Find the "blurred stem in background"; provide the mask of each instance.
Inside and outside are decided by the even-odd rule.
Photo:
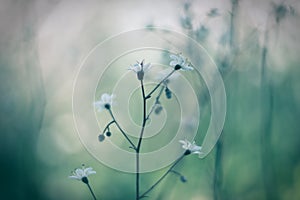
[[[271,143],[272,132],[273,110],[273,103],[274,99],[272,90],[272,86],[267,76],[267,72],[266,68],[267,62],[268,44],[269,38],[269,31],[267,26],[264,35],[264,39],[262,47],[261,56],[261,153],[262,175],[264,188],[266,195],[266,199],[275,200],[278,198],[277,189],[276,179],[273,166],[272,144]]]
[[[215,162],[214,172],[213,183],[213,199],[215,200],[224,199],[224,195],[222,191],[223,175],[223,167],[222,169],[223,161],[223,157],[224,129],[216,145]],[[228,46],[228,51],[227,55],[224,56],[223,61],[220,62],[223,63],[227,63],[228,66],[231,71],[233,68],[233,58],[238,55],[238,51],[236,47],[235,39],[234,39],[236,35],[235,32],[236,18],[238,11],[238,6],[239,0],[231,0],[231,6],[230,19],[228,43],[226,42]],[[223,79],[226,74],[223,73]],[[238,85],[235,86],[238,87]]]
[[[215,8],[211,9],[211,10],[200,24],[200,28],[196,29],[195,28],[192,23],[193,15],[191,8],[192,7],[191,2],[186,2],[184,5],[184,13],[180,20],[182,28],[186,30],[189,36],[196,39],[199,42],[204,43],[208,36],[209,30],[207,26],[207,21],[213,17],[218,16],[218,10]],[[223,138],[222,134],[217,143],[215,149],[216,154],[215,159],[213,177],[213,185],[212,187],[214,200],[221,199],[222,195],[222,191],[221,191],[223,175],[222,174],[222,166]],[[232,10],[230,20],[229,36],[226,39],[226,44],[230,50],[230,52],[226,52],[227,54],[231,53],[234,46],[234,26],[238,0],[232,0]],[[228,59],[228,56],[232,55],[225,55],[223,59],[220,63],[228,63],[228,61],[224,59]],[[189,54],[193,54],[193,51],[189,48],[189,44],[187,42],[186,47]],[[201,106],[205,106],[209,103],[207,101],[203,101]],[[199,96],[203,95],[201,91]],[[198,58],[201,59],[201,57]]]
[[[279,198],[277,177],[274,166],[275,166],[274,161],[272,138],[273,136],[272,131],[274,111],[274,103],[273,84],[267,69],[268,61],[270,33],[271,30],[276,29],[275,32],[276,36],[278,36],[279,27],[281,22],[289,15],[294,15],[295,12],[292,6],[289,6],[283,1],[277,4],[272,3],[272,11],[267,18],[265,27],[262,47],[261,54],[261,154],[262,174],[266,199],[275,200]]]
[[[222,136],[221,136],[215,147],[216,149],[215,164],[214,171],[213,188],[213,200],[222,199],[222,193],[221,189],[223,177],[222,162],[222,156],[223,144],[223,140],[221,140]],[[223,136],[223,133],[222,134]]]

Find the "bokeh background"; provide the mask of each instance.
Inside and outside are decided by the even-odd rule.
[[[82,183],[67,179],[71,170],[83,163],[93,167],[98,173],[90,179],[99,199],[131,199],[134,194],[134,175],[116,171],[100,164],[85,150],[75,131],[72,115],[72,84],[80,63],[93,46],[111,35],[137,28],[157,26],[183,32],[203,45],[215,60],[223,77],[227,95],[227,115],[222,136],[215,148],[205,159],[201,160],[196,157],[190,157],[176,167],[188,178],[188,183],[183,183],[175,176],[170,176],[157,188],[151,194],[150,199],[191,199],[195,200],[224,199],[232,200],[237,199],[284,199],[295,200],[300,198],[300,138],[299,133],[300,103],[300,61],[299,57],[300,45],[300,2],[296,0],[279,1],[239,0],[144,1],[120,1],[28,0],[0,0],[0,118],[1,138],[0,143],[1,199],[91,199],[87,189]],[[147,188],[164,170],[152,173],[144,174],[142,181],[143,187]],[[190,48],[188,44],[182,48]]]

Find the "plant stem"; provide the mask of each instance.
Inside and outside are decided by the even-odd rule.
[[[133,143],[129,138],[127,135],[120,126],[118,122],[116,120],[111,110],[112,109],[108,109],[109,112],[113,120],[113,121],[116,125],[120,131],[129,143],[131,144],[132,148],[136,150],[136,147]]]
[[[142,127],[138,143],[137,148],[138,152],[140,149],[141,144],[143,137],[143,135],[146,123],[146,99],[144,87],[143,80],[141,80],[142,98],[143,96],[143,118]]]
[[[140,199],[146,197],[146,193],[147,194],[155,188],[170,172],[173,172],[173,168],[183,159],[185,155],[184,154],[176,160],[171,166],[157,181],[145,192],[138,198]]]
[[[103,134],[108,128],[109,130],[109,126],[114,123],[115,123],[115,120],[113,120],[107,124],[103,131]]]
[[[162,80],[158,83],[154,89],[146,96],[145,91],[143,80],[142,78],[140,81],[141,89],[142,93],[143,103],[143,119],[142,126],[138,142],[137,146],[133,146],[136,152],[136,200],[138,200],[141,198],[139,194],[140,173],[140,164],[139,159],[141,146],[146,123],[147,119],[149,118],[151,113],[153,112],[154,106],[152,108],[148,115],[147,114],[147,99],[149,99],[154,92],[158,89],[160,85],[170,77],[176,70],[174,69]],[[164,87],[163,86],[159,94],[156,99],[156,103],[158,102],[161,95]],[[176,165],[179,161],[177,161],[173,164],[172,168]],[[160,179],[159,183],[161,181]]]
[[[216,154],[214,171],[213,186],[213,192],[214,198],[212,199],[216,200],[221,199],[221,191],[220,191],[222,183],[222,163],[223,145],[223,138],[221,137],[220,136],[219,140],[216,145]]]
[[[271,141],[272,133],[274,101],[273,90],[272,84],[270,82],[267,75],[267,60],[269,40],[269,31],[267,28],[268,24],[267,22],[266,29],[264,35],[264,41],[261,54],[261,109],[262,107],[261,120],[262,124],[261,125],[262,130],[261,137],[261,159],[263,178],[263,182],[266,195],[266,199],[270,199],[274,200],[278,199],[277,186],[277,182],[276,177],[272,163],[274,162],[272,151],[272,145]]]
[[[231,51],[234,47],[235,48],[234,38],[235,36],[235,23],[237,12],[239,0],[231,0],[231,10],[230,25],[229,40],[229,44],[231,48]]]
[[[161,86],[161,89],[157,97],[156,98],[156,99],[152,107],[151,108],[151,109],[146,118],[147,121],[154,110],[155,107],[159,102],[160,97],[165,87],[164,85],[162,88]]]
[[[96,197],[89,183],[87,183],[87,185],[94,199],[95,200],[96,200]]]
[[[142,141],[145,127],[146,123],[146,105],[147,107],[146,100],[145,91],[144,87],[143,80],[140,81],[141,86],[143,102],[143,117],[142,128],[140,134],[139,140],[136,149],[136,200],[139,200],[139,182],[140,178],[139,165],[139,155]]]
[[[150,98],[153,93],[158,89],[160,85],[172,75],[176,70],[175,69],[171,71],[164,79],[160,81],[152,91],[145,97],[146,99]]]
[[[139,200],[139,182],[140,178],[139,173],[139,153],[136,149],[136,200]]]

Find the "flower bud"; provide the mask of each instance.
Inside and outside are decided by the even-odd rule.
[[[98,140],[101,142],[105,140],[105,136],[102,134],[101,133],[98,137]]]
[[[141,70],[137,72],[137,76],[138,80],[143,80],[144,76],[144,72],[145,71]]]
[[[186,181],[187,183],[187,180],[185,176],[181,175],[180,178],[181,182],[185,183]]]
[[[171,90],[167,87],[165,89],[165,94],[167,98],[167,99],[171,99],[172,98],[172,94]]]
[[[160,114],[163,108],[160,104],[157,104],[155,110],[154,109],[155,114],[158,114],[156,115]]]
[[[110,137],[112,135],[110,131],[107,131],[106,134],[107,137]]]

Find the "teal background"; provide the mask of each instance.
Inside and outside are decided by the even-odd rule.
[[[172,174],[157,188],[150,195],[150,199],[244,199],[284,199],[295,200],[300,198],[300,166],[299,147],[300,143],[299,128],[300,107],[299,50],[300,34],[299,25],[299,1],[254,1],[238,0],[226,1],[163,1],[74,1],[0,0],[0,118],[1,136],[0,141],[1,199],[91,199],[88,190],[82,183],[67,179],[72,170],[83,163],[94,168],[98,173],[90,177],[91,183],[99,199],[131,199],[134,194],[134,176],[116,171],[97,162],[82,146],[74,128],[71,103],[73,81],[79,64],[93,46],[113,34],[137,28],[156,26],[177,30],[190,36],[202,44],[216,61],[224,80],[227,96],[227,114],[223,133],[217,146],[205,159],[201,160],[194,156],[187,157],[176,169],[187,177],[188,183],[181,183],[177,176]],[[165,171],[160,171],[143,175],[141,189],[145,189]],[[207,15],[212,8],[218,8],[219,16]],[[201,141],[201,137],[197,137],[196,141]],[[203,119],[208,120],[209,114]]]

